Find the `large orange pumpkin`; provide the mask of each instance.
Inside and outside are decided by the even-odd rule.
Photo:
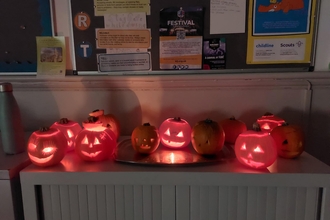
[[[118,119],[112,114],[108,114],[104,115],[104,110],[100,110],[98,109],[88,114],[91,116],[96,118],[98,122],[101,122],[104,127],[107,127],[115,133],[117,139],[117,141],[120,135],[120,123]]]
[[[205,155],[213,155],[220,151],[223,147],[225,138],[225,134],[222,127],[216,122],[210,119],[205,119],[207,120],[200,121],[192,128],[191,139],[192,145],[195,150],[198,154]]]
[[[259,169],[268,167],[274,163],[277,157],[277,151],[275,142],[271,135],[267,132],[262,131],[256,122],[253,126],[253,130],[248,130],[240,134],[236,140],[235,145],[235,152],[237,160],[244,165],[250,167]]]
[[[58,164],[64,157],[67,150],[67,142],[66,138],[62,132],[56,128],[42,127],[37,131],[33,132],[29,138],[27,144],[27,149],[28,155],[32,163],[38,166],[44,167],[51,166]]]
[[[219,124],[221,125],[225,133],[225,142],[229,143],[230,144],[235,144],[236,138],[237,140],[238,135],[247,130],[247,128],[246,124],[242,121],[235,119],[235,117],[233,115],[232,117],[222,120]]]
[[[277,147],[278,154],[280,157],[287,158],[289,159],[298,157],[304,150],[304,146],[305,142],[304,133],[301,127],[297,125],[289,125],[288,123],[284,123],[284,124],[275,128],[271,131],[271,135],[274,139]]]
[[[133,131],[131,135],[131,141],[133,149],[137,152],[144,154],[150,154],[157,150],[158,147],[160,143],[160,140],[158,130],[155,126],[150,125],[150,123],[144,123],[143,125],[136,127]]]

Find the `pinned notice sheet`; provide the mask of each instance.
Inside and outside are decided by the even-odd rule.
[[[241,33],[245,33],[246,11],[246,0],[210,0],[210,34],[222,34]]]

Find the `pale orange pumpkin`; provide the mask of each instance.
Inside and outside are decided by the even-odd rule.
[[[64,157],[67,150],[67,140],[63,133],[59,130],[55,128],[43,127],[37,131],[33,132],[29,138],[27,144],[27,149],[28,155],[32,163],[38,166],[42,167],[46,167],[55,165],[59,163]]]
[[[159,128],[159,134],[161,142],[164,146],[175,149],[185,148],[190,142],[191,140],[190,134],[191,136],[191,128],[189,124],[186,120],[179,118],[181,117],[176,117],[174,118],[169,118],[162,122],[162,123]]]
[[[277,157],[277,151],[275,142],[271,135],[267,132],[262,131],[256,122],[253,126],[253,130],[248,130],[240,134],[237,138],[235,144],[235,152],[237,160],[244,165],[249,167],[254,168],[260,169],[265,168],[273,164]]]
[[[220,151],[223,147],[225,138],[225,134],[222,127],[215,121],[214,121],[210,119],[205,119],[207,120],[200,121],[192,128],[191,139],[192,145],[195,150],[198,154],[205,155],[213,155]]]
[[[222,120],[219,124],[221,125],[225,133],[225,142],[229,143],[230,144],[235,144],[235,142],[240,133],[247,131],[247,127],[246,125],[243,121],[237,120],[233,115],[232,117]]]
[[[296,125],[291,125],[287,123],[285,123],[273,129],[270,134],[274,139],[277,147],[278,155],[281,157],[289,159],[295,158],[301,155],[304,150],[305,140],[303,129],[300,126]]]
[[[133,131],[131,135],[131,140],[132,146],[135,151],[139,153],[146,154],[150,154],[157,150],[158,146],[159,148],[160,140],[158,130],[155,126],[150,125],[150,123],[144,123],[143,125],[139,126],[136,127]]]
[[[284,123],[285,123],[285,120],[279,117],[274,115],[274,114],[267,112],[263,115],[263,116],[257,119],[257,123],[259,124],[261,130],[267,132],[271,132],[271,130],[278,126],[279,126]]]

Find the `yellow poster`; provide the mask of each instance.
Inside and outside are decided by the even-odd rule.
[[[144,12],[149,15],[150,13],[150,0],[94,0],[94,10],[95,16],[102,16],[106,14],[116,13],[135,12]]]
[[[151,38],[150,29],[125,30],[119,29],[97,29],[96,31],[97,43],[97,48],[150,48],[151,42]]]
[[[37,76],[64,76],[66,71],[66,57],[65,38],[64,36],[52,37],[43,37],[36,37],[37,45]]]
[[[249,7],[248,29],[247,64],[270,64],[293,63],[310,63],[311,59],[312,49],[316,0],[250,0]]]

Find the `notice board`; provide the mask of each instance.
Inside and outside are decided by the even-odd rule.
[[[51,6],[50,0],[31,0],[27,1],[17,0],[2,0],[0,8],[0,72],[12,73],[13,72],[20,72],[24,73],[31,72],[36,72],[37,68],[37,57],[36,36],[52,36],[53,30],[52,32]]]
[[[70,0],[71,12],[72,40],[74,55],[74,74],[103,72],[118,73],[123,72],[157,74],[178,73],[193,72],[198,73],[200,69],[204,74],[208,70],[218,70],[247,72],[256,71],[287,71],[292,69],[302,71],[313,71],[314,65],[314,54],[319,0],[210,0],[206,1],[190,0],[168,0],[164,1],[156,0]]]

